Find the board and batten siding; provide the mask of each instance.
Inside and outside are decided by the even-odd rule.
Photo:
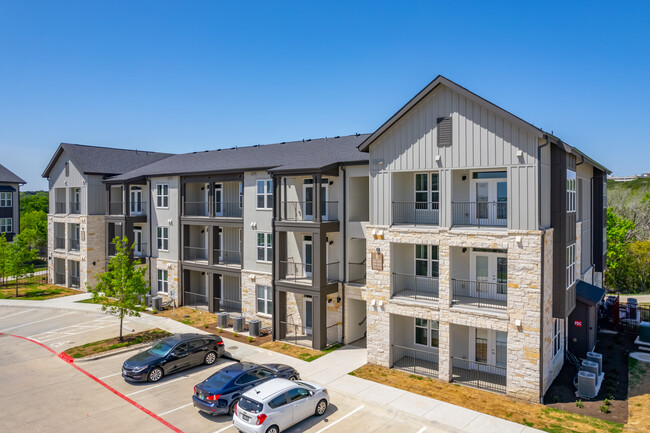
[[[540,133],[532,127],[505,117],[489,107],[444,86],[440,86],[428,95],[392,126],[370,146],[370,162],[371,224],[390,225],[392,204],[392,172],[440,171],[440,225],[451,226],[452,169],[493,169],[504,168],[508,175],[508,229],[538,229],[537,202],[537,155]],[[436,132],[437,118],[452,116],[452,146],[438,147]],[[401,197],[397,201],[412,199]],[[523,156],[516,156],[520,149]],[[434,159],[440,154],[440,162]]]

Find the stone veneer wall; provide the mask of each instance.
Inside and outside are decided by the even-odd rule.
[[[158,269],[167,270],[168,272],[168,294],[174,289],[176,305],[180,305],[180,298],[182,289],[180,283],[180,261],[169,260],[158,258],[151,258],[149,270],[151,285],[151,291],[153,294],[157,293],[158,281]]]
[[[262,285],[272,287],[272,277],[271,273],[267,273],[242,269],[240,278],[241,290],[242,314],[246,319],[247,321],[255,319],[261,320],[262,327],[272,327],[272,316],[257,313],[257,302],[256,285]]]
[[[541,287],[541,249],[543,231],[513,231],[465,230],[441,228],[393,228],[367,225],[366,230],[366,261],[371,264],[371,254],[379,248],[383,256],[383,271],[374,271],[369,267],[367,273],[366,299],[367,303],[367,342],[368,362],[391,367],[391,314],[439,320],[439,378],[448,382],[451,378],[450,326],[458,325],[503,331],[508,333],[507,366],[507,395],[531,401],[540,401],[541,349],[540,345],[542,292]],[[450,247],[472,247],[508,250],[508,295],[507,312],[502,313],[463,307],[450,308],[451,297],[450,282]],[[391,300],[391,243],[439,245],[439,303],[426,305],[405,301]],[[381,234],[377,240],[372,233],[372,229]],[[516,325],[517,320],[521,320],[521,326]],[[521,241],[517,242],[515,237],[520,237]],[[370,305],[374,298],[375,306]]]
[[[564,350],[554,358],[553,355],[553,319],[552,315],[553,297],[553,238],[554,232],[552,228],[546,230],[544,238],[544,280],[543,303],[543,343],[542,347],[543,359],[543,367],[542,390],[545,394],[554,379],[559,373],[563,364],[564,356]],[[564,335],[563,329],[560,335]]]

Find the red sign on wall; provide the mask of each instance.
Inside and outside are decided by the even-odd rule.
[[[582,327],[582,321],[576,320],[574,322],[574,326],[577,327]]]

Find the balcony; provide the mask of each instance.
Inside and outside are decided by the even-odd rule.
[[[281,203],[280,216],[281,219],[287,221],[313,221],[314,215],[314,201],[284,201]],[[321,221],[338,221],[338,201],[323,201],[321,204]]]
[[[205,247],[196,247],[184,246],[184,253],[183,260],[188,261],[203,261],[207,262],[208,258],[208,249]]]
[[[147,243],[141,243],[135,243],[133,253],[134,257],[146,257],[147,253]]]
[[[452,226],[489,227],[507,227],[507,201],[489,202],[483,201],[473,202],[452,202]]]
[[[71,201],[69,204],[69,213],[72,214],[80,214],[81,212],[81,203],[79,202]]]
[[[58,214],[63,214],[67,213],[66,203],[64,202],[57,202],[59,201],[55,202],[55,213]]]
[[[59,285],[65,285],[66,283],[66,277],[64,273],[56,272],[54,274],[54,284]]]
[[[238,313],[242,313],[241,301],[232,299],[217,298],[213,298],[214,304],[214,312],[221,312]]]
[[[136,202],[130,202],[129,205],[129,215],[132,216],[139,216],[146,215],[147,203],[143,201],[138,201]]]
[[[215,249],[213,252],[213,265],[223,265],[230,266],[230,265],[241,268],[242,261],[241,260],[241,253],[238,251],[229,251],[225,250]]]
[[[205,201],[201,201],[195,202],[191,201],[187,201],[183,203],[183,216],[202,217],[209,217],[209,203]]]
[[[208,311],[208,296],[205,294],[193,292],[190,288],[190,291],[184,291],[184,305],[188,307],[205,311]]]
[[[503,310],[507,310],[507,283],[496,283],[465,280],[451,279],[452,297],[452,305],[465,305],[480,308]]]
[[[494,392],[505,394],[507,381],[506,375],[507,371],[506,367],[469,360],[460,358],[452,357],[452,381],[461,384]]]
[[[312,274],[314,265],[311,263],[305,263],[295,262],[292,260],[286,260],[284,261],[280,261],[280,280],[289,281],[298,284],[303,284],[311,286],[313,282]],[[333,262],[326,264],[326,284],[337,282],[339,281],[338,272],[339,262]]]
[[[80,288],[80,277],[78,276],[73,275],[69,275],[69,287],[74,288]]]
[[[242,209],[240,206],[239,202],[215,202],[213,211],[213,216],[216,218],[242,218]]]
[[[59,236],[55,237],[55,249],[58,250],[65,250],[66,246],[66,241],[65,237],[57,237]]]
[[[113,201],[108,203],[108,214],[111,215],[123,215],[124,213],[124,203],[121,201]]]
[[[429,302],[437,302],[439,295],[439,282],[437,277],[431,277],[397,273],[392,273],[392,299],[402,299]]]
[[[75,239],[71,238],[69,240],[69,250],[72,251],[79,251],[80,249],[80,243],[79,239]]]
[[[348,282],[358,284],[366,284],[366,262],[365,260],[359,263],[348,263]]]
[[[392,202],[392,217],[393,225],[422,225],[435,226],[439,225],[439,202],[422,202],[408,201],[406,202]]]
[[[438,348],[432,348],[429,350],[423,350],[392,344],[392,368],[410,373],[434,378],[438,378],[439,363]]]

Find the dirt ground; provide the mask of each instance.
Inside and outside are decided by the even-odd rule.
[[[550,407],[582,415],[586,415],[620,423],[628,422],[628,354],[634,350],[634,340],[635,336],[618,334],[614,335],[600,332],[598,338],[596,352],[603,354],[603,369],[605,373],[605,377],[599,393],[595,399],[591,400],[581,399],[582,407],[578,407],[576,403],[578,399],[575,394],[576,389],[573,383],[573,379],[577,372],[574,366],[566,362],[560,374],[554,381],[544,397],[544,402]],[[603,406],[609,406],[609,414],[600,410]],[[607,405],[605,400],[612,404]]]
[[[125,335],[122,341],[117,337],[90,343],[68,349],[64,352],[73,358],[79,358],[119,349],[125,347],[152,341],[158,340],[171,335],[169,332],[157,328],[151,330]]]
[[[629,418],[626,427],[626,431],[635,432],[650,432],[650,363],[641,362],[630,357],[629,364]]]
[[[43,300],[67,296],[79,294],[83,293],[83,292],[63,287],[51,285],[39,284],[29,284],[18,287],[18,299],[25,300]],[[14,286],[10,285],[0,288],[0,299],[16,299],[15,296],[16,291]]]
[[[352,375],[457,405],[531,427],[554,433],[564,432],[569,433],[576,432],[617,433],[623,431],[623,424],[616,423],[582,415],[577,415],[535,403],[528,403],[505,396],[456,384],[444,382],[374,365],[367,364],[351,373]]]

